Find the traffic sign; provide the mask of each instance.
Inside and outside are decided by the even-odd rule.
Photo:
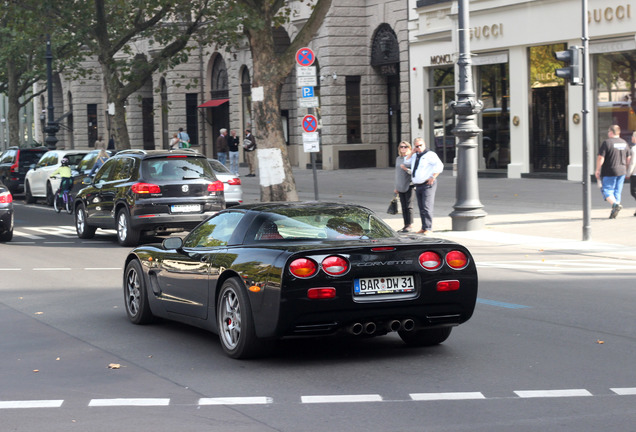
[[[319,152],[320,150],[319,146],[320,142],[319,139],[319,135],[316,131],[311,133],[302,133],[303,140],[303,144],[304,152],[308,153]]]
[[[315,77],[316,75],[316,66],[310,66],[308,67],[297,67],[296,69],[296,73],[297,77],[302,77],[300,76],[307,77]]]
[[[314,97],[314,87],[310,86],[308,87],[302,87],[302,96],[303,98]]]
[[[317,119],[314,115],[307,115],[303,117],[302,123],[302,127],[304,131],[308,133],[315,132],[316,132],[318,128],[318,124]]]
[[[311,76],[298,76],[297,79],[297,86],[300,87],[313,87],[317,86],[317,79],[315,75]]]
[[[313,51],[309,48],[305,47],[298,50],[296,54],[296,60],[299,65],[305,67],[310,66],[314,63],[315,59],[315,55]]]

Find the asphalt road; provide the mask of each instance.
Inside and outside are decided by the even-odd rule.
[[[532,431],[629,431],[636,421],[636,370],[633,365],[636,342],[633,314],[635,262],[626,260],[473,241],[469,244],[479,267],[480,291],[474,318],[454,330],[448,341],[438,347],[408,349],[395,334],[366,340],[335,339],[285,340],[271,358],[241,362],[225,357],[215,335],[170,322],[134,327],[126,318],[121,284],[123,260],[128,250],[117,245],[113,232],[99,232],[95,240],[79,240],[74,234],[71,215],[57,214],[43,206],[25,206],[18,201],[15,241],[0,245],[0,410],[3,431],[207,430],[212,431]]]

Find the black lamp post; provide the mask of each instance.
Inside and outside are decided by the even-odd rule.
[[[459,48],[460,52],[458,61],[459,75],[459,88],[456,101],[451,102],[451,106],[459,118],[453,133],[459,140],[457,147],[457,165],[456,202],[450,215],[452,219],[452,230],[457,231],[465,231],[478,230],[484,227],[486,213],[479,199],[477,167],[478,167],[478,146],[477,137],[481,131],[475,120],[476,115],[481,111],[483,104],[480,100],[476,100],[473,88],[469,43],[468,10],[468,0],[459,0],[458,4]]]
[[[53,58],[51,48],[50,35],[47,34],[46,43],[47,80],[47,92],[48,106],[47,104],[48,121],[44,131],[48,134],[44,141],[50,150],[54,150],[58,141],[56,134],[59,130],[59,126],[55,119],[54,114],[52,78],[52,62]]]

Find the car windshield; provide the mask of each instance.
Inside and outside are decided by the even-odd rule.
[[[366,208],[351,206],[307,206],[303,207],[282,208],[268,213],[268,217],[262,221],[254,237],[254,241],[308,239],[346,240],[359,239],[377,239],[395,237],[394,231],[384,222]]]
[[[98,153],[94,152],[90,152],[92,153],[87,154],[80,162],[77,167],[77,171],[82,172],[86,171],[90,171],[94,165],[98,155]]]
[[[224,165],[217,160],[213,159],[208,159],[213,171],[217,174],[231,174],[230,170]]]
[[[205,158],[198,157],[178,156],[174,155],[160,158],[151,158],[142,160],[142,173],[144,177],[154,180],[183,180],[204,178],[210,180],[217,180]]]
[[[87,154],[84,153],[80,154],[65,154],[67,155],[63,156],[69,160],[69,165],[73,168],[75,168],[86,155]]]

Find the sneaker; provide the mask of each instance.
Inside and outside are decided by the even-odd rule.
[[[622,205],[619,203],[614,203],[612,206],[611,212],[609,218],[611,219],[615,219],[622,208]]]

